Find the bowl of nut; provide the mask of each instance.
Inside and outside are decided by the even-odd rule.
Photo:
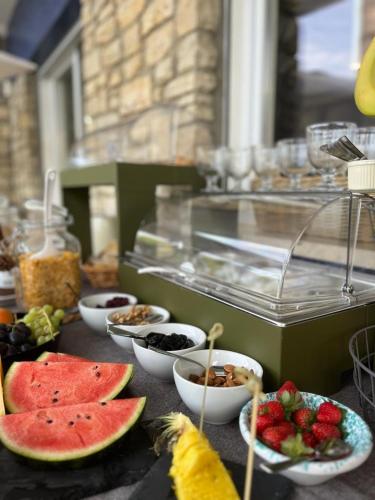
[[[173,380],[173,366],[175,359],[172,357],[162,353],[162,351],[183,356],[187,354],[205,347],[206,339],[206,335],[204,331],[199,328],[192,325],[176,323],[165,323],[167,324],[151,325],[143,328],[140,333],[145,340],[133,339],[133,345],[135,356],[145,371],[158,378],[165,380]],[[154,348],[158,349],[159,352],[152,350]]]
[[[78,305],[81,316],[84,321],[90,328],[96,332],[104,335],[106,330],[106,318],[111,312],[125,310],[133,305],[137,303],[137,298],[132,295],[124,293],[115,292],[113,293],[107,293],[95,294],[84,297],[79,301]]]
[[[170,318],[170,312],[161,307],[153,305],[146,305],[140,305],[124,307],[120,310],[114,311],[107,315],[106,320],[107,326],[114,325],[119,329],[138,334],[146,327],[150,325],[157,325],[167,323]],[[117,335],[110,334],[115,343],[129,352],[134,352],[132,341],[132,339]]]
[[[260,364],[252,358],[242,354],[230,351],[214,349],[210,366],[205,409],[205,422],[218,425],[226,424],[238,416],[243,406],[250,398],[248,390],[235,376],[234,367],[243,367],[255,373],[258,377],[262,377],[263,370]],[[184,360],[176,360],[173,366],[174,379],[179,395],[187,407],[198,416],[200,413],[204,389],[205,371],[187,360],[191,359],[197,361],[206,367],[208,363],[208,350],[200,350],[184,354]]]

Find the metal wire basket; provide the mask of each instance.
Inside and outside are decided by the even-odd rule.
[[[375,429],[375,325],[371,325],[356,332],[351,338],[349,342],[349,350],[353,360],[354,366],[353,376],[354,382],[359,394],[359,400],[365,419],[372,428]]]

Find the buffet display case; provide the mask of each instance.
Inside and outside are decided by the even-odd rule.
[[[169,209],[156,208],[142,223],[137,231],[133,251],[127,253],[121,267],[122,287],[136,294],[141,300],[162,305],[171,310],[177,320],[193,323],[207,329],[217,320],[225,325],[225,333],[219,342],[220,347],[236,350],[254,357],[264,365],[267,388],[276,387],[283,379],[292,378],[305,390],[329,393],[339,388],[341,373],[351,366],[348,351],[348,339],[355,330],[364,326],[375,316],[375,202],[370,196],[348,192],[318,192],[222,194],[197,195],[169,202]]]

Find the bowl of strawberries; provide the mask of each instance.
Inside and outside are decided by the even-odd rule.
[[[257,433],[257,438],[255,442],[255,453],[268,463],[276,463],[291,459],[307,458],[280,472],[298,484],[303,485],[314,485],[322,483],[338,475],[352,470],[359,466],[368,458],[373,446],[371,431],[362,418],[355,412],[349,408],[329,398],[310,393],[299,391],[293,382],[287,380],[278,391],[266,394],[265,399],[259,405],[256,425]],[[338,439],[342,440],[352,448],[350,455],[341,459],[326,461],[319,461],[311,459],[317,449]],[[246,442],[250,443],[250,423],[252,407],[252,400],[242,408],[239,420],[241,434]]]

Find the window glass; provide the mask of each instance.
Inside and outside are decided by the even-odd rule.
[[[355,107],[353,94],[356,75],[362,52],[368,42],[367,25],[371,11],[375,16],[375,2],[371,0],[280,0],[277,78],[276,122],[275,140],[286,137],[303,136],[307,125],[313,123],[337,120],[355,121],[359,124],[374,124],[371,120],[361,115]]]

